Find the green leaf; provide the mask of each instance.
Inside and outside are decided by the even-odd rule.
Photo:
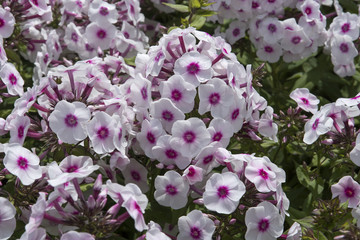
[[[6,54],[9,59],[14,62],[20,65],[21,63],[21,59],[20,57],[16,52],[11,49],[5,49]]]
[[[191,21],[190,26],[197,28],[195,29],[200,29],[204,24],[206,22],[206,18],[202,16],[196,15],[195,14],[193,18],[192,19],[192,23]]]
[[[345,11],[348,11],[352,13],[356,13],[357,15],[358,11],[358,7],[356,3],[355,4],[354,0],[339,0],[339,2],[343,7]]]
[[[196,14],[202,16],[207,17],[212,16],[217,14],[217,12],[209,10],[204,9],[200,9],[196,11]]]
[[[297,222],[303,227],[312,229],[314,225],[313,222],[314,221],[312,217],[311,216],[307,216],[307,217],[300,219],[294,219],[295,222]]]
[[[83,192],[87,192],[86,191],[93,188],[94,183],[87,183],[89,184],[84,184],[80,186],[80,188]]]
[[[189,7],[185,5],[178,4],[164,3],[163,4],[172,8],[180,12],[185,12],[183,13],[189,12]]]
[[[190,0],[189,3],[189,7],[192,8],[201,8],[201,4],[199,0]]]
[[[136,56],[129,58],[124,58],[125,63],[131,66],[135,66],[135,60]]]

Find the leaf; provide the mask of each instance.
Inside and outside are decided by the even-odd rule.
[[[217,12],[209,10],[203,9],[199,9],[201,10],[197,10],[196,13],[198,15],[206,17],[212,16],[217,14]]]
[[[131,66],[135,66],[135,60],[136,56],[129,58],[124,58],[125,63]]]
[[[6,54],[9,59],[16,63],[20,65],[21,63],[21,59],[19,55],[14,51],[10,49],[5,49]]]
[[[201,4],[199,0],[190,0],[189,3],[189,7],[192,8],[201,8]]]
[[[190,26],[197,28],[195,29],[200,29],[204,24],[206,22],[206,18],[202,16],[196,15],[195,14],[193,18],[192,19],[192,23],[191,21]]]
[[[307,217],[300,219],[294,219],[294,221],[299,223],[302,226],[306,228],[308,228],[312,229],[314,224],[313,223],[314,219],[310,216],[307,216]]]
[[[185,5],[178,4],[164,3],[163,4],[172,8],[180,12],[185,12],[183,13],[189,12],[189,7]]]
[[[358,12],[358,7],[356,3],[352,0],[339,0],[339,3],[343,6],[345,11],[344,12],[346,11],[357,14]]]

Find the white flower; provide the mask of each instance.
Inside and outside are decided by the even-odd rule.
[[[327,116],[327,113],[323,111],[322,112],[320,108],[320,111],[316,112],[312,117],[305,125],[305,132],[303,140],[306,144],[311,144],[315,142],[319,136],[325,134],[330,131],[332,126],[333,126],[333,119]]]
[[[74,102],[70,103],[65,100],[62,100],[56,104],[54,111],[50,114],[49,119],[49,124],[52,131],[57,134],[58,138],[65,143],[74,144],[85,139],[87,136],[85,129],[85,125],[90,119],[90,112],[84,103],[80,102]]]
[[[6,62],[2,67],[0,71],[0,77],[5,85],[7,86],[8,93],[12,95],[19,95],[19,96],[23,95],[24,91],[23,89],[24,81],[23,79],[15,67],[12,63]]]
[[[215,225],[213,221],[207,217],[203,215],[201,211],[197,210],[193,210],[186,215],[188,216],[183,216],[179,218],[178,223],[179,230],[179,234],[177,237],[178,240],[196,240],[200,239],[205,240],[211,240],[213,234],[215,230]]]
[[[15,23],[15,19],[11,12],[1,7],[0,8],[0,35],[2,38],[6,38],[10,37],[13,32]]]
[[[115,37],[117,30],[114,25],[107,23],[108,24],[103,23],[100,25],[97,23],[93,22],[86,27],[85,34],[86,38],[91,45],[96,47],[100,47],[103,50],[108,49],[110,46],[112,42]]]
[[[0,197],[0,207],[1,205],[0,212],[0,239],[3,240],[10,238],[14,231],[16,227],[16,222],[15,218],[16,210],[9,200],[3,197]]]
[[[243,182],[239,179],[237,175],[231,172],[226,172],[221,174],[217,173],[213,174],[206,183],[205,190],[203,197],[205,207],[210,210],[225,214],[229,214],[235,211],[239,203],[240,198],[245,194],[245,186]]]
[[[305,111],[310,112],[314,114],[317,112],[318,108],[319,100],[315,95],[311,94],[307,88],[298,88],[291,92],[290,97],[292,99],[297,102],[298,106]]]

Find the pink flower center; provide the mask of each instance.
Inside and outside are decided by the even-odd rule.
[[[74,31],[71,35],[71,37],[72,41],[77,42],[78,40],[78,36]]]
[[[198,63],[193,62],[191,63],[187,66],[187,72],[190,74],[194,75],[198,73],[200,69],[199,65],[198,64]]]
[[[124,32],[123,34],[126,39],[129,39],[130,36],[128,32]]]
[[[165,55],[160,51],[160,53],[159,51],[154,59],[157,63],[160,59],[161,58]]]
[[[100,7],[99,13],[104,16],[108,15],[109,13],[108,9],[105,7]]]
[[[170,111],[166,110],[164,112],[163,110],[162,117],[163,119],[170,122],[171,121],[172,121],[174,117],[173,116],[173,115]]]
[[[66,114],[65,120],[64,118],[65,124],[69,127],[76,127],[78,123],[77,120],[76,116],[72,114],[68,114],[67,116]]]
[[[216,132],[213,137],[212,140],[215,141],[220,141],[222,139],[223,135],[221,132]]]
[[[17,81],[17,78],[16,77],[12,72],[9,76],[9,80],[12,85],[16,85]]]
[[[319,119],[316,119],[312,126],[312,129],[315,130],[317,129],[319,123]]]
[[[147,140],[152,144],[154,144],[156,140],[153,134],[151,133],[153,132],[148,132],[147,135]]]
[[[165,152],[166,156],[171,159],[175,159],[177,156],[177,152],[172,149],[167,149]]]
[[[342,25],[341,29],[343,33],[345,33],[349,31],[350,29],[350,24],[348,23],[346,23]]]
[[[301,101],[306,105],[310,104],[309,103],[309,102],[307,98],[300,98]]]
[[[234,37],[235,35],[235,37],[238,36],[240,34],[240,30],[237,28],[235,28],[232,33]]]
[[[203,160],[203,162],[205,165],[210,163],[213,159],[213,155],[210,155],[206,156]]]
[[[193,177],[195,175],[196,171],[192,166],[190,167],[189,167],[188,171],[189,169],[189,171],[187,175],[190,177]]]
[[[4,26],[5,25],[5,21],[1,18],[0,19],[0,28]]]
[[[294,36],[296,37],[293,37],[291,41],[292,41],[292,43],[296,45],[296,44],[300,43],[301,39],[299,36]]]
[[[182,94],[179,90],[175,89],[174,89],[171,94],[171,98],[175,101],[177,101],[181,100],[182,96]]]
[[[18,138],[21,138],[19,139],[23,138],[24,134],[24,127],[22,126],[21,125],[18,129]]]
[[[227,186],[221,186],[217,189],[217,193],[218,197],[224,199],[222,198],[226,198],[229,194],[229,190]]]
[[[259,7],[259,3],[254,1],[252,3],[252,8],[255,9]]]
[[[147,89],[145,85],[143,88],[142,87],[140,91],[143,99],[146,100],[148,96],[147,91]]]
[[[97,33],[98,38],[102,39],[106,38],[106,32],[105,31],[101,29],[101,31],[100,29]]]
[[[239,113],[239,109],[238,108],[233,111],[231,116],[232,120],[234,120],[238,117]]]
[[[75,172],[77,172],[78,168],[78,166],[76,165],[73,165],[69,166],[66,170],[66,172],[70,173]]]
[[[34,5],[39,6],[39,4],[37,0],[30,0],[32,1]]]
[[[272,53],[273,52],[273,48],[270,46],[265,46],[264,48],[265,52],[270,53]]]
[[[97,134],[97,135],[100,139],[104,139],[108,137],[109,135],[109,131],[107,127],[103,126],[102,127],[98,129]]]
[[[131,171],[131,175],[134,180],[136,181],[140,181],[141,179],[140,174],[136,171]]]
[[[276,32],[276,28],[277,29],[275,24],[269,24],[268,26],[268,30],[272,33]]]
[[[190,143],[194,142],[196,137],[194,133],[192,131],[188,131],[183,134],[183,138],[186,143]]]
[[[138,211],[136,212],[138,212],[142,214],[142,212],[141,208],[137,203],[135,200],[133,203],[134,208]]]
[[[269,221],[266,219],[262,219],[258,224],[258,230],[261,232],[265,232],[269,227]]]
[[[310,15],[312,13],[312,9],[309,7],[305,8],[305,11],[304,12],[308,15]]]
[[[265,179],[268,179],[268,174],[265,170],[261,169],[259,170],[259,174],[263,179],[267,180]]]
[[[201,235],[202,231],[196,227],[192,227],[190,230],[190,234],[193,239],[200,239],[201,237]]]
[[[346,43],[342,43],[339,48],[340,48],[340,49],[343,53],[347,53],[349,50],[348,44]]]
[[[209,96],[209,100],[210,104],[215,105],[219,103],[220,99],[220,95],[217,93],[213,93]]]
[[[28,165],[28,161],[27,159],[23,157],[19,157],[17,160],[17,164],[20,168],[24,170],[27,169]]]
[[[344,192],[345,192],[346,197],[350,198],[353,197],[354,197],[355,193],[354,189],[350,187],[347,187]]]
[[[166,192],[171,195],[172,195],[172,196],[177,194],[177,190],[176,187],[170,184],[171,185],[167,185],[166,188]]]

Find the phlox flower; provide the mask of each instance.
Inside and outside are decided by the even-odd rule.
[[[320,4],[317,2],[313,0],[305,0],[305,2],[304,0],[300,6],[300,9],[304,16],[306,17],[307,21],[315,20],[320,18],[321,11],[320,13]]]
[[[175,140],[172,142],[175,149],[180,152],[183,156],[188,157],[193,157],[197,155],[203,147],[207,145],[210,141],[210,135],[206,128],[205,123],[198,118],[190,118],[186,120],[179,120],[174,123],[172,129],[172,135]]]
[[[198,86],[199,84],[204,82],[208,80],[212,77],[213,73],[211,68],[212,64],[211,60],[208,56],[201,54],[198,52],[187,52],[178,59],[176,61],[174,67],[174,73],[183,76],[186,82],[193,84],[194,86]]]
[[[13,174],[19,178],[23,185],[29,185],[33,183],[37,179],[42,178],[42,172],[39,163],[40,161],[37,155],[36,155],[27,149],[17,144],[10,144],[7,148],[5,153],[5,157],[3,160],[4,165],[9,172]]]
[[[299,29],[292,29],[294,30],[286,29],[285,32],[284,37],[281,41],[281,46],[284,50],[289,51],[294,54],[300,54],[304,52],[305,48],[310,46],[312,43],[311,41],[304,31],[304,29],[298,26],[296,27]]]
[[[75,239],[80,240],[95,240],[95,239],[91,234],[82,232],[70,231],[68,232],[67,232],[61,236],[60,240],[71,240]]]
[[[266,137],[268,137],[274,141],[277,142],[278,140],[276,135],[278,131],[278,126],[273,121],[273,108],[269,106],[268,106],[265,111],[265,113],[263,113],[259,121],[259,123],[258,130],[260,134]]]
[[[226,34],[226,38],[229,43],[229,44],[233,44],[240,39],[244,37],[245,37],[246,24],[244,22],[240,21],[235,21],[231,22],[225,33]]]
[[[283,38],[284,32],[284,28],[282,24],[283,23],[279,21],[279,19],[271,17],[267,17],[260,22],[259,30],[261,33],[264,39],[264,41],[270,44],[273,44]]]
[[[339,197],[340,203],[344,203],[344,202],[348,201],[348,207],[351,208],[355,208],[359,205],[360,199],[360,184],[355,181],[354,180],[351,176],[345,176],[340,179],[338,183],[331,186],[332,198]]]
[[[152,150],[152,149],[156,144],[158,140],[161,136],[165,134],[165,132],[159,119],[151,119],[150,121],[146,119],[142,122],[141,131],[142,132],[137,133],[136,138],[145,154],[150,158],[154,158],[154,154]]]
[[[10,130],[10,139],[9,143],[18,143],[19,145],[23,145],[26,135],[30,126],[30,118],[26,116],[20,116],[16,115],[16,118],[12,119],[8,126],[7,126]]]
[[[202,168],[206,174],[211,172],[212,169],[220,165],[216,158],[216,153],[218,149],[222,147],[222,144],[216,141],[215,141],[202,148],[199,153],[194,159],[195,163],[196,166]]]
[[[80,102],[74,102],[70,103],[65,100],[60,100],[56,105],[53,112],[49,115],[49,125],[52,131],[57,134],[58,138],[63,142],[71,144],[74,144],[85,139],[87,136],[85,129],[86,125],[90,119],[90,112],[84,103]]]
[[[287,236],[286,240],[298,240],[302,239],[302,232],[300,224],[298,222],[294,222],[290,228],[287,234]]]
[[[258,57],[262,60],[267,61],[271,63],[274,63],[278,61],[282,55],[283,53],[281,46],[276,42],[271,44],[264,41],[260,41],[258,48],[257,46],[257,51],[256,53]]]
[[[137,185],[142,191],[142,192],[146,192],[150,189],[147,183],[147,176],[148,172],[146,168],[137,161],[134,159],[130,159],[130,163],[127,164],[124,170],[122,170],[122,173],[125,179],[125,183],[133,183]]]
[[[244,183],[240,180],[236,174],[231,172],[226,172],[221,174],[215,173],[210,177],[206,183],[205,190],[203,197],[204,204],[207,209],[220,213],[227,214],[234,212],[238,205],[241,198],[245,193],[245,187]]]
[[[331,40],[331,59],[334,65],[346,65],[352,63],[354,58],[358,55],[358,52],[353,42],[352,41],[351,37],[350,37],[346,35],[334,35],[332,39]]]
[[[291,92],[290,97],[292,99],[297,102],[298,106],[305,111],[310,112],[314,114],[317,112],[318,108],[319,100],[315,95],[311,94],[307,88],[298,88]]]
[[[83,34],[80,30],[80,28],[76,26],[73,22],[70,22],[67,26],[65,30],[65,32],[64,41],[68,49],[77,52],[86,50],[85,49],[85,42]]]
[[[323,111],[322,112],[320,108],[320,111],[316,112],[312,117],[305,125],[305,132],[303,140],[306,144],[311,144],[315,142],[319,136],[325,134],[330,131],[333,125],[333,119],[327,116],[327,112]]]
[[[24,92],[23,88],[24,82],[23,78],[21,76],[15,67],[12,63],[6,62],[1,68],[0,73],[0,77],[5,85],[7,86],[8,93],[12,95],[17,95],[22,96]]]
[[[185,113],[188,113],[192,111],[194,106],[194,99],[196,95],[196,91],[194,85],[191,84],[185,81],[183,77],[180,75],[173,75],[166,81],[161,82],[160,85],[159,90],[161,94],[161,97],[165,98],[169,98],[174,104],[175,106]]]
[[[219,142],[225,148],[228,146],[230,139],[233,135],[234,132],[232,127],[230,123],[227,121],[221,118],[214,118],[210,123],[208,128],[208,132],[209,132],[211,136],[211,140],[214,142]],[[228,126],[225,129],[224,126]]]
[[[115,148],[113,140],[115,132],[116,123],[113,117],[104,112],[96,112],[94,116],[87,125],[87,132],[91,142],[93,148],[96,153],[101,154],[112,152]]]
[[[29,218],[29,220],[25,227],[27,233],[29,233],[29,234],[37,229],[41,224],[43,220],[45,212],[47,207],[46,196],[45,192],[41,192],[40,191],[39,196],[35,204],[31,206],[31,214]]]
[[[346,12],[335,17],[330,25],[330,29],[333,33],[334,34],[345,35],[350,36],[352,41],[355,41],[359,36],[359,24],[360,26],[359,20],[359,16],[356,16],[358,15],[347,12]]]
[[[173,125],[174,122],[178,120],[182,120],[186,119],[184,113],[173,104],[172,101],[167,98],[162,98],[159,100],[155,101],[150,104],[150,113],[152,117],[160,120],[165,130],[169,133],[171,133],[171,129]]]
[[[45,240],[47,235],[46,232],[47,231],[43,228],[39,228],[35,229],[30,233],[29,233],[25,231],[22,235],[20,239],[21,240]]]
[[[9,200],[3,197],[0,197],[0,207],[1,205],[0,212],[0,239],[3,240],[9,239],[13,233],[16,227],[16,222],[15,218],[16,210]]]
[[[229,111],[227,115],[223,118],[226,120],[230,123],[232,127],[234,132],[237,132],[242,128],[247,111],[246,110],[246,105],[245,98],[236,94],[235,95],[233,103],[229,107]]]
[[[268,240],[272,239],[274,240],[280,237],[283,231],[283,223],[284,219],[280,216],[279,211],[274,205],[266,201],[264,201],[257,205],[257,207],[252,207],[247,210],[245,217],[245,223],[247,227],[245,238],[247,240],[251,240],[255,239],[260,240]]]
[[[148,228],[149,228],[147,232],[146,233],[146,239],[149,240],[171,240],[170,236],[169,238],[165,233],[163,233],[161,228],[160,225],[152,221],[150,221],[149,225],[148,223]]]
[[[154,196],[157,202],[161,205],[173,208],[174,209],[179,209],[185,206],[187,202],[188,198],[189,185],[188,182],[183,179],[180,174],[172,170],[166,172],[164,176],[158,175],[155,179],[155,189]]]
[[[116,27],[114,25],[107,23],[101,23],[101,25],[95,22],[92,22],[87,26],[85,31],[85,35],[90,45],[94,46],[95,47],[100,47],[100,49],[104,50],[109,48],[114,38],[117,31]]]
[[[117,151],[114,151],[110,158],[110,167],[113,171],[116,168],[121,169],[119,170],[124,170],[126,166],[126,165],[130,163],[130,160],[127,155]]]
[[[217,78],[213,78],[206,83],[199,86],[199,96],[200,100],[198,112],[202,115],[208,111],[211,111],[211,115],[214,117],[223,117],[227,115],[229,110],[229,106],[233,103],[233,92],[231,88],[222,80]]]
[[[114,4],[110,4],[101,0],[95,0],[90,4],[88,13],[90,21],[100,23],[98,24],[109,23],[116,23],[118,20],[119,15]]]
[[[197,240],[199,239],[208,240],[212,239],[212,236],[215,230],[215,226],[214,222],[210,219],[208,217],[204,216],[202,212],[198,210],[194,210],[190,212],[185,216],[181,216],[178,220],[179,235],[177,237],[178,240]]]
[[[203,180],[204,170],[200,167],[198,167],[194,165],[191,165],[187,168],[186,168],[183,174],[183,177],[186,178],[190,185],[192,185]]]
[[[2,38],[6,38],[10,37],[13,32],[15,23],[15,19],[11,12],[8,10],[10,10],[9,8],[5,8],[5,9],[1,7],[0,10],[0,35]]]
[[[260,158],[254,158],[250,159],[245,169],[245,175],[247,179],[255,185],[256,189],[260,192],[265,192],[276,191],[277,185],[280,183],[285,182],[285,172],[274,164],[266,157]]]
[[[151,101],[151,82],[142,76],[141,74],[137,74],[135,78],[130,86],[130,100],[136,105],[134,106],[143,107],[148,107]]]

